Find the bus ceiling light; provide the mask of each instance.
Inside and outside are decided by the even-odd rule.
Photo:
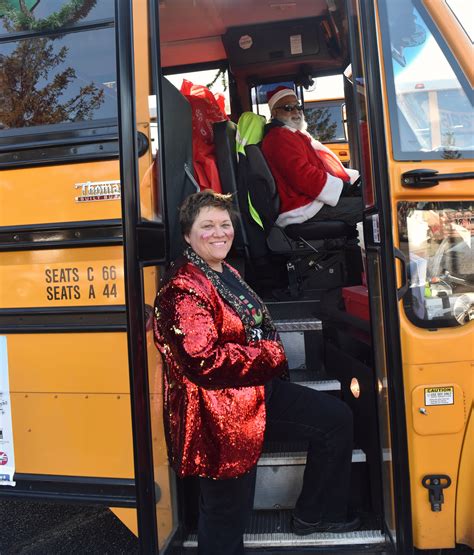
[[[350,386],[350,390],[353,395],[356,399],[359,398],[360,394],[360,386],[358,381],[356,377],[352,378]]]
[[[414,88],[417,89],[424,89],[425,87],[424,83],[417,83]]]

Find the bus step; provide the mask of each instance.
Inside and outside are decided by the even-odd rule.
[[[258,467],[269,466],[282,466],[305,465],[306,461],[306,452],[304,451],[295,452],[289,451],[283,451],[279,452],[263,452],[258,462]],[[361,449],[354,449],[352,453],[352,463],[359,463],[366,462],[366,453]]]
[[[322,330],[322,322],[319,318],[311,317],[313,318],[290,319],[292,320],[281,319],[275,320],[274,323],[277,329],[280,333],[284,332],[307,331],[315,331]]]
[[[294,507],[302,486],[307,453],[303,451],[288,451],[277,452],[263,452],[257,464],[257,475],[253,509],[264,510],[290,509]],[[366,454],[360,449],[354,449],[352,456],[352,463],[366,463]]]
[[[303,386],[319,391],[330,392],[334,392],[341,391],[341,385],[340,381],[335,379],[329,380],[308,380],[300,381],[294,378],[293,372],[290,372],[291,380],[292,382],[297,383]]]
[[[325,533],[317,533],[301,537],[293,534],[290,527],[291,511],[254,511],[249,525],[244,536],[244,547],[255,549],[269,547],[279,548],[290,547],[318,547],[370,545],[374,546],[385,544],[386,539],[380,530],[371,529],[352,532],[335,534]],[[197,546],[197,534],[193,533],[189,535],[182,545],[186,548],[192,548]]]
[[[321,310],[319,300],[314,299],[312,300],[300,301],[296,300],[286,301],[275,301],[267,300],[265,303],[274,321],[275,320],[314,318],[318,316]]]

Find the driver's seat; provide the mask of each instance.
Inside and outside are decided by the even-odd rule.
[[[249,145],[245,147],[246,157],[245,180],[239,179],[239,186],[244,181],[253,206],[260,216],[269,252],[273,255],[283,256],[286,260],[289,288],[291,296],[301,296],[305,290],[331,288],[346,284],[345,247],[348,239],[356,237],[356,228],[338,220],[329,220],[288,225],[284,228],[277,226],[275,222],[280,212],[280,200],[275,181],[259,145]],[[244,169],[239,164],[239,172]]]
[[[351,237],[356,236],[356,229],[342,221],[336,220],[328,220],[289,225],[283,228],[274,224],[280,212],[280,200],[275,181],[259,145],[249,145],[245,148],[248,164],[247,186],[253,205],[261,217],[267,237],[267,244],[271,252],[282,254],[289,254],[296,250],[300,250],[306,242],[306,248],[310,248],[311,243],[332,239]],[[293,244],[294,240],[298,244]]]

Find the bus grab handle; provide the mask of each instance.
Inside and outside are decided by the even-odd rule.
[[[401,177],[401,182],[403,187],[414,188],[426,188],[438,185],[440,181],[452,181],[474,179],[474,172],[464,172],[440,174],[437,170],[424,168],[420,169],[415,169],[403,173]]]
[[[401,300],[408,290],[408,280],[406,258],[403,252],[394,246],[394,255],[401,263],[402,278],[402,282],[401,287],[397,289],[397,300]]]

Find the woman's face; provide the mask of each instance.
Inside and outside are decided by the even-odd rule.
[[[222,270],[222,262],[226,257],[232,245],[234,234],[234,228],[228,212],[222,209],[213,207],[205,207],[200,210],[193,224],[189,234],[185,236],[185,240],[202,259],[213,269],[218,271]]]

